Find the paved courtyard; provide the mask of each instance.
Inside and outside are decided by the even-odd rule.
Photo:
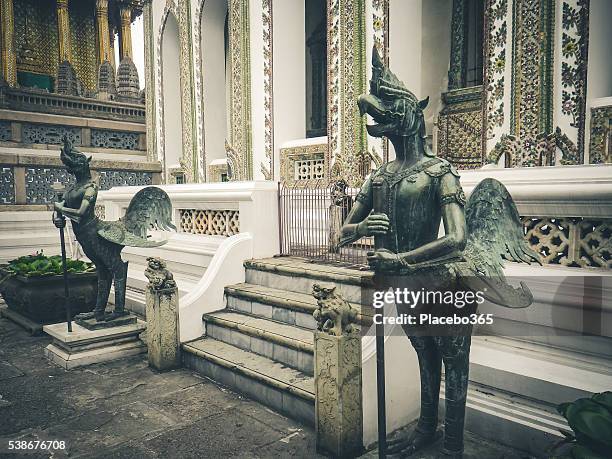
[[[0,458],[164,458],[316,458],[314,430],[291,420],[185,369],[160,374],[151,370],[143,356],[66,371],[47,362],[43,355],[43,349],[51,340],[46,336],[34,337],[8,320],[0,317]],[[465,459],[522,459],[527,456],[494,444],[467,433]],[[66,451],[27,454],[7,454],[6,447],[8,440],[64,440]],[[439,443],[413,458],[418,459],[434,459],[440,447]],[[371,451],[365,457],[376,458],[376,451]]]
[[[66,455],[58,451],[54,454],[8,455],[2,446],[0,457],[23,457],[152,458],[187,458],[228,457],[236,458],[315,457],[314,430],[286,418],[187,370],[180,370],[159,374],[149,369],[145,359],[138,357],[67,371],[49,364],[43,356],[43,349],[51,340],[47,337],[33,337],[6,319],[0,317],[0,445],[6,445],[8,440],[64,440],[67,446]]]

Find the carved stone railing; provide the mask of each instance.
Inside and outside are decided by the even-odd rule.
[[[270,181],[254,182],[236,182],[170,185],[160,186],[171,198],[173,210],[173,221],[180,233],[164,235],[170,239],[167,244],[155,250],[126,247],[123,253],[131,257],[162,256],[176,267],[175,275],[189,271],[186,259],[198,260],[198,268],[206,270],[196,283],[191,277],[187,289],[180,277],[176,277],[179,288],[182,292],[179,311],[181,341],[185,342],[202,336],[204,332],[202,314],[225,308],[224,289],[227,285],[244,282],[244,261],[251,258],[270,257],[279,253],[278,200],[278,185]],[[105,205],[106,220],[116,220],[123,216],[132,198],[142,188],[138,187],[122,187],[99,193],[98,204]],[[203,217],[196,232],[185,231],[194,228],[192,220],[183,221],[182,217],[195,215]],[[134,275],[134,262],[129,269]]]
[[[192,234],[230,236],[240,233],[240,222],[238,210],[217,210],[195,209],[178,209],[180,219],[178,229],[181,232]]]
[[[37,90],[17,89],[4,86],[0,86],[0,108],[16,111],[33,112],[110,120],[144,123],[145,117],[145,105],[121,102],[109,101],[50,93]]]
[[[9,154],[0,154],[0,205],[46,205],[52,203],[55,198],[51,185],[57,181],[64,183],[72,183],[75,179],[66,172],[58,157]],[[160,184],[161,165],[155,162],[136,162],[128,161],[92,160],[91,167],[93,175],[99,177],[100,190],[107,190],[114,187],[120,186]]]
[[[542,264],[568,267],[610,269],[612,264],[612,165],[570,166],[500,169],[484,169],[461,172],[461,182],[467,194],[484,178],[491,177],[498,179],[508,188],[516,203],[523,222],[526,240],[534,250],[541,254]]]
[[[599,219],[580,217],[522,217],[526,238],[531,247],[539,253],[544,264],[584,268],[597,268],[608,269],[612,268],[612,218],[604,219]]]

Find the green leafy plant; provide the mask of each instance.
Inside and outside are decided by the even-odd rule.
[[[17,275],[29,277],[44,276],[61,275],[63,272],[61,256],[57,255],[48,257],[41,251],[33,255],[29,255],[20,257],[11,261],[6,265],[2,266],[3,270],[9,275]],[[66,259],[67,271],[70,273],[79,273],[94,272],[95,268],[93,264],[78,260]]]
[[[604,459],[609,458],[612,451],[612,392],[608,391],[596,394],[589,398],[582,398],[570,403],[560,404],[557,409],[561,415],[565,417],[573,432],[560,429],[565,438],[561,443],[568,443],[573,444],[571,451],[571,457],[575,459]]]

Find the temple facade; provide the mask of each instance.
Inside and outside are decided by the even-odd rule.
[[[201,182],[228,179],[302,180],[341,177],[356,185],[376,165],[394,155],[387,144],[368,137],[355,103],[356,96],[366,91],[373,44],[417,97],[431,97],[426,114],[432,149],[464,170],[492,164],[502,167],[597,164],[610,162],[609,122],[612,71],[605,49],[611,38],[604,21],[612,17],[610,2],[598,0],[489,0],[485,2],[465,0],[424,1],[420,0],[262,0],[155,0],[145,5],[145,24],[147,41],[150,135],[169,181]]]
[[[141,90],[138,72],[134,63],[131,34],[131,23],[142,14],[142,1],[90,0],[85,1],[65,0],[3,0],[0,4],[1,43],[0,116],[0,155],[2,186],[0,201],[5,211],[15,210],[15,206],[26,206],[30,210],[45,209],[54,197],[49,185],[66,177],[57,155],[64,135],[86,153],[93,155],[93,169],[99,174],[101,190],[127,184],[148,184],[159,181],[159,164],[147,156],[144,95]]]

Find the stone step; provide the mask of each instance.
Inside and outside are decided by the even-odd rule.
[[[218,340],[271,359],[312,376],[314,364],[313,347],[314,335],[311,330],[246,314],[229,311],[222,311],[203,315],[206,329],[206,335]]]
[[[569,429],[564,419],[558,414],[553,406],[533,401],[521,396],[508,394],[490,387],[475,383],[470,383],[467,400],[466,411],[465,429],[486,439],[501,443],[510,447],[518,448],[537,457],[542,457],[542,453],[547,450],[562,438],[558,429]],[[440,404],[440,420],[444,419],[445,404],[442,400]],[[441,399],[445,398],[444,383],[442,383],[441,392]]]
[[[593,393],[608,390],[612,385],[612,364],[610,360],[586,354],[557,349],[539,344],[529,343],[513,337],[475,336],[472,340],[470,360],[470,380],[476,383],[488,386],[504,392],[553,405],[589,396]]]
[[[313,313],[317,308],[317,300],[310,294],[301,293],[264,286],[244,283],[224,287],[228,308],[234,310],[247,313],[254,316],[271,319],[291,325],[295,325],[312,330],[316,329],[316,323],[313,317]],[[368,325],[372,323],[373,308],[363,308],[356,303],[351,304],[358,312],[358,317],[361,323]]]
[[[314,379],[298,371],[273,360],[239,348],[210,337],[206,337],[183,344],[183,362],[185,366],[255,400],[260,402],[285,415],[310,425],[314,425]]]
[[[330,265],[316,264],[305,259],[293,257],[276,257],[266,259],[248,260],[244,263],[245,269],[246,283],[264,286],[297,293],[310,294],[314,283],[331,283],[335,284],[338,292],[351,303],[362,304],[362,286],[371,286],[373,275],[372,271],[363,271]]]

